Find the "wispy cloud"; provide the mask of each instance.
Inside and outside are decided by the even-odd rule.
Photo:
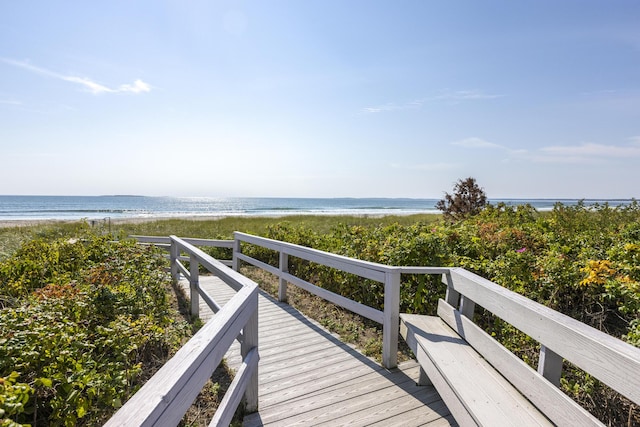
[[[584,143],[577,146],[554,146],[541,148],[541,151],[556,155],[562,155],[584,157],[633,157],[640,156],[640,145],[636,144],[624,146],[609,145],[590,143]]]
[[[433,97],[432,99],[437,100],[458,101],[483,100],[494,99],[504,97],[504,95],[494,94],[490,94],[480,90],[475,89],[473,90],[463,90],[453,91],[447,90],[439,95]]]
[[[395,163],[391,164],[391,167],[397,169],[409,170],[432,171],[441,171],[454,169],[460,166],[458,163],[437,162],[435,163],[407,164],[401,164]]]
[[[28,62],[7,58],[0,58],[1,61],[7,64],[30,71],[37,74],[56,79],[80,85],[87,91],[93,94],[114,93],[137,93],[150,92],[152,87],[147,83],[139,79],[135,80],[132,84],[123,84],[116,87],[110,87],[96,82],[89,78],[70,75],[66,75],[33,65]]]
[[[410,102],[402,104],[390,103],[379,106],[371,107],[366,107],[362,109],[362,112],[367,113],[379,113],[384,112],[404,110],[415,109],[420,108],[423,104],[425,100],[415,100]]]
[[[506,156],[503,161],[509,161],[513,160],[540,163],[579,164],[600,164],[609,160],[622,159],[631,159],[640,158],[640,136],[629,137],[626,144],[611,145],[592,143],[588,142],[576,145],[560,145],[546,146],[534,149],[517,149],[487,141],[478,137],[470,137],[457,141],[451,142],[452,145],[470,149],[479,149],[499,150]]]
[[[0,99],[0,104],[5,105],[17,106],[21,106],[22,104],[21,102],[13,100],[5,99]]]
[[[462,140],[457,141],[450,143],[453,145],[459,146],[467,148],[475,148],[506,149],[506,147],[487,141],[477,137],[470,137]]]
[[[538,154],[534,158],[535,161],[553,163],[583,163],[587,164],[598,163],[611,159],[617,159],[640,158],[640,142],[638,137],[634,137],[630,144],[622,145],[610,145],[591,143],[584,143],[579,145],[569,146],[554,146],[544,147],[540,149]]]
[[[491,94],[478,90],[467,90],[451,91],[447,90],[437,95],[418,99],[404,103],[389,103],[382,105],[362,108],[362,113],[379,113],[405,110],[421,108],[425,104],[428,102],[440,102],[445,101],[451,103],[458,103],[466,101],[488,100],[503,97],[504,95]]]

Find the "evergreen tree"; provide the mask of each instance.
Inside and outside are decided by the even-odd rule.
[[[435,207],[443,212],[445,219],[452,221],[456,221],[479,213],[487,205],[487,198],[484,189],[477,185],[475,178],[470,177],[458,180],[454,187],[453,194],[445,193],[445,198],[439,201]]]

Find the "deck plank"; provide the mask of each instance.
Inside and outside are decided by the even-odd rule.
[[[396,369],[388,370],[364,355],[288,305],[277,301],[262,291],[259,300],[259,412],[244,416],[244,426],[337,425],[427,425],[431,427],[457,425],[433,386],[417,386],[419,367],[415,361],[405,362]],[[215,276],[200,276],[200,286],[222,306],[233,296],[234,290]],[[239,345],[236,341],[225,356],[228,366],[236,369],[241,361]],[[204,322],[212,318],[213,314],[201,298],[200,303],[200,316]],[[188,282],[181,280],[179,284],[188,291]]]

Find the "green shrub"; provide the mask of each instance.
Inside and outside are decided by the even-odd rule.
[[[90,425],[102,423],[135,392],[157,363],[176,350],[188,332],[187,325],[174,321],[167,295],[169,281],[162,268],[166,263],[155,249],[138,246],[131,242],[113,243],[108,238],[85,233],[77,239],[52,240],[38,239],[26,244],[11,257],[0,265],[0,290],[9,305],[0,311],[0,375],[4,379],[5,388],[0,388],[0,405],[13,404],[12,412],[1,406],[7,420],[17,423],[34,423],[38,425]],[[21,407],[11,402],[20,400]]]
[[[572,206],[558,204],[549,212],[538,212],[530,206],[487,205],[482,211],[453,223],[439,222],[404,224],[355,225],[338,224],[322,234],[300,224],[286,222],[269,228],[264,236],[356,258],[390,265],[441,266],[461,266],[507,288],[640,347],[640,206],[633,202],[626,207],[613,207],[606,205],[587,206],[582,203]],[[640,415],[628,402],[593,378],[578,369],[570,367],[563,372],[562,388],[606,423],[617,424],[627,419],[638,423]],[[379,309],[383,308],[384,288],[382,284],[302,260],[290,258],[290,271],[299,277],[354,300]],[[400,311],[434,314],[438,299],[444,296],[445,288],[438,277],[415,275],[402,275]],[[531,366],[536,366],[540,346],[529,337],[480,308],[476,314],[476,320],[484,329]],[[274,266],[278,265],[277,252],[251,246],[248,252]]]

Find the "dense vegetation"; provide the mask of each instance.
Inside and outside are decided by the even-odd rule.
[[[529,206],[490,206],[477,215],[452,224],[418,222],[408,225],[393,224],[373,227],[338,225],[323,234],[285,221],[269,227],[264,236],[365,260],[394,265],[462,266],[521,294],[639,346],[640,274],[640,205],[634,203],[627,207],[613,208],[606,205],[591,207],[557,205],[553,211],[541,213]],[[382,288],[374,283],[363,283],[359,278],[338,274],[333,270],[293,258],[290,269],[300,276],[311,278],[332,289],[374,307],[381,307],[383,300]],[[433,280],[420,276],[408,276],[403,282],[401,311],[433,313],[437,299],[445,291],[439,279]],[[253,255],[276,265],[275,254],[261,248],[248,248]]]
[[[179,347],[184,337],[190,332],[186,323],[176,320],[175,311],[170,307],[167,276],[163,271],[164,261],[154,249],[142,247],[131,242],[112,242],[109,236],[99,236],[78,225],[68,233],[76,237],[56,237],[55,233],[28,241],[0,264],[0,423],[3,427],[21,424],[46,425],[97,425],[103,422],[134,393],[168,355]]]
[[[461,266],[497,283],[639,347],[640,344],[640,205],[635,202],[622,207],[557,204],[551,212],[539,212],[530,206],[488,205],[478,213],[460,218],[445,218],[434,215],[388,218],[305,217],[283,219],[250,219],[243,228],[242,220],[230,219],[236,229],[361,259],[395,265]],[[640,425],[640,410],[589,375],[568,365],[561,380],[563,389],[608,425]],[[379,284],[290,257],[290,271],[319,285],[366,304],[380,308],[383,302],[383,287]],[[443,296],[444,288],[439,279],[422,276],[403,276],[401,296],[402,311],[433,314],[439,297]],[[164,221],[131,226],[140,234],[179,234],[211,238],[232,238],[230,224],[225,220],[209,222],[176,221],[167,229]],[[500,320],[480,310],[475,317],[492,335],[534,367],[537,362],[539,345]],[[245,247],[244,251],[275,266],[279,263],[276,254],[258,247]]]
[[[265,236],[348,256],[391,265],[462,266],[514,291],[635,345],[640,347],[640,206],[635,202],[628,206],[615,208],[605,205],[591,207],[558,205],[550,212],[539,213],[530,206],[511,207],[506,205],[488,206],[478,214],[457,222],[417,223],[406,225],[394,224],[372,227],[340,225],[325,233],[284,222],[269,228]],[[562,380],[562,388],[604,421],[613,425],[635,425],[640,423],[640,410],[587,374],[573,367],[568,367]],[[297,259],[290,258],[290,271],[294,274],[355,300],[377,308],[383,308],[383,285],[338,272],[332,269]],[[401,295],[401,311],[433,314],[439,297],[443,296],[444,288],[438,277],[403,276]],[[533,366],[537,364],[539,345],[489,313],[479,311],[477,319],[491,334]],[[244,251],[277,267],[277,254],[262,248],[250,247]]]
[[[550,212],[538,212],[530,206],[488,205],[478,213],[455,221],[435,215],[375,218],[339,217],[235,218],[212,221],[171,220],[117,225],[122,234],[176,235],[209,238],[231,238],[235,229],[361,259],[395,265],[461,266],[543,304],[635,345],[640,347],[640,205],[635,202],[624,207],[598,206],[566,206],[559,204]],[[640,410],[584,372],[569,366],[562,379],[562,388],[608,425],[640,425]],[[291,257],[290,272],[355,300],[380,308],[383,302],[382,285]],[[444,287],[437,277],[413,276],[402,276],[401,311],[433,314],[438,298],[444,295]],[[476,318],[489,332],[526,361],[535,366],[539,349],[536,343],[491,315],[479,310]],[[13,400],[0,401],[0,408],[20,407],[20,400],[30,397],[23,413],[27,414],[38,392],[47,395],[49,375],[39,373],[27,379],[18,369],[20,377],[3,370],[1,387],[9,390]],[[21,296],[2,290],[4,310],[17,310],[18,302],[27,301],[29,306],[39,304],[50,289],[46,288]],[[88,272],[97,271],[95,266],[81,273],[59,272],[49,277],[61,278],[60,283],[86,284],[88,298],[96,295]],[[271,251],[248,245],[242,250],[277,267],[278,257]],[[90,242],[82,242],[84,254],[92,253]],[[25,276],[21,280],[29,289],[32,276]],[[4,261],[15,264],[20,255],[16,254]],[[92,265],[100,265],[98,261],[87,257]],[[99,250],[109,252],[110,244]],[[66,248],[58,253],[74,252]],[[65,391],[59,385],[54,392]],[[46,283],[58,282],[48,277]],[[215,254],[225,258],[230,254]],[[70,260],[62,264],[75,265]],[[65,239],[58,242],[63,248]],[[60,260],[71,259],[61,255]]]

